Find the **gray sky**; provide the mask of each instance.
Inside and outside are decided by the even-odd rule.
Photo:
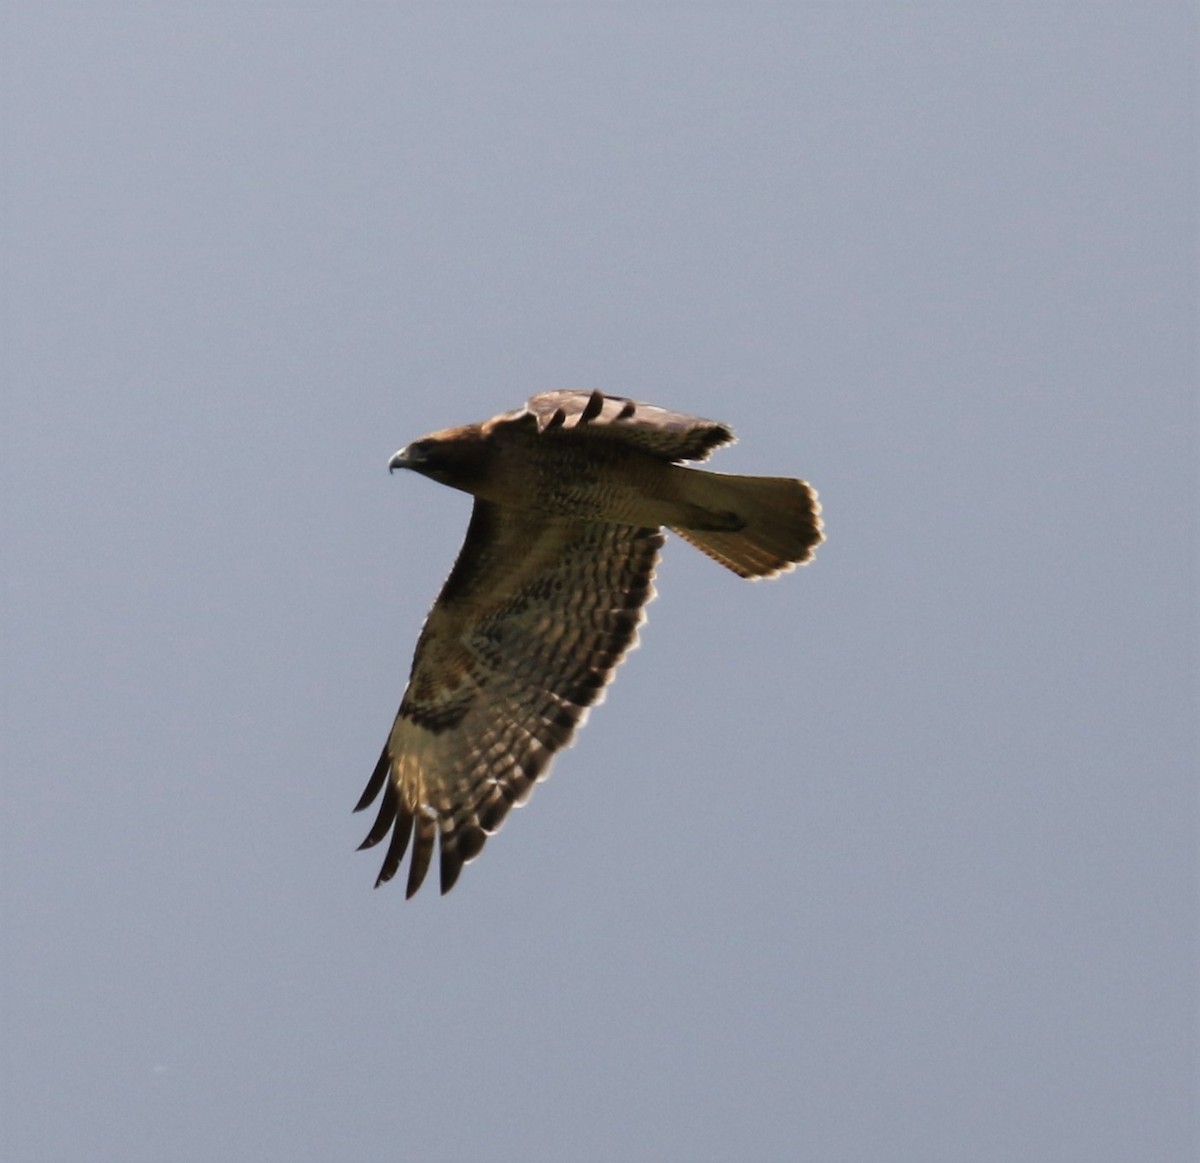
[[[11,3],[3,11],[4,522],[3,1153],[6,1160],[514,1160],[1179,1161],[1194,1158],[1196,1139],[1196,277],[1195,20],[1188,4],[267,5]],[[378,856],[354,853],[371,820],[351,815],[400,699],[416,634],[466,529],[468,499],[384,466],[396,447],[434,428],[480,419],[558,386],[597,387],[732,423],[741,440],[714,468],[807,476],[821,492],[830,536],[813,567],[768,584],[745,584],[673,539],[641,645],[572,750],[447,897],[372,888]]]

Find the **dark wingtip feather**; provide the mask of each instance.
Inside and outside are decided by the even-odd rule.
[[[368,834],[357,850],[361,851],[372,847],[379,843],[388,832],[397,816],[398,797],[394,786],[389,782],[386,786],[377,817]]]
[[[355,807],[354,812],[362,811],[372,803],[383,787],[387,778],[390,766],[389,746],[385,743],[384,747],[366,788]]]
[[[595,390],[591,394],[581,413],[579,423],[587,423],[599,415],[603,408],[605,397],[601,391]]]
[[[417,892],[424,880],[430,865],[436,837],[436,818],[421,812],[414,817],[413,840],[413,848],[406,890],[406,899],[410,899]]]
[[[440,858],[440,895],[446,895],[455,885],[465,862],[459,853],[453,847],[449,847],[443,842]]]
[[[443,834],[440,857],[440,890],[443,895],[449,892],[457,881],[464,865],[478,856],[486,843],[487,835],[482,827],[470,821],[462,822],[453,832]]]
[[[395,822],[391,840],[375,887],[392,879],[405,855],[413,830],[414,814],[401,805],[395,811]],[[389,791],[393,790],[389,783]]]

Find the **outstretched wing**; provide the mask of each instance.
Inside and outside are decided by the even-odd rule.
[[[497,418],[493,423],[524,422],[533,417],[540,432],[551,432],[557,429],[579,433],[585,429],[590,437],[620,441],[672,462],[706,460],[714,449],[735,440],[732,431],[727,425],[596,391],[559,390],[539,394],[528,400],[524,409]]]
[[[418,640],[411,678],[386,746],[356,810],[365,808],[383,792],[378,817],[361,847],[371,847],[392,833],[377,885],[392,878],[414,837],[406,895],[412,897],[424,880],[439,832],[441,891],[445,894],[513,807],[526,801],[536,781],[546,776],[554,753],[569,743],[637,635],[645,604],[653,594],[653,572],[664,535],[657,529],[550,519],[477,500],[462,550]]]

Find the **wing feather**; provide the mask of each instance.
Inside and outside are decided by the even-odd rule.
[[[365,808],[383,791],[379,815],[362,847],[379,843],[391,827],[392,837],[377,884],[393,877],[414,835],[407,895],[417,892],[432,861],[435,835],[440,835],[441,892],[453,886],[463,865],[475,857],[512,808],[524,802],[547,772],[554,754],[569,743],[636,637],[644,606],[653,594],[653,572],[664,534],[658,529],[545,518],[477,500],[464,546],[419,638],[409,684],[384,752],[358,807]]]
[[[589,392],[569,389],[543,393],[530,398],[523,409],[497,417],[490,424],[535,422],[540,434],[576,432],[586,427],[589,434],[601,439],[616,440],[672,462],[706,460],[715,448],[734,441],[733,431],[724,424],[597,391]]]
[[[387,778],[391,764],[388,750],[386,743],[366,788],[354,810],[355,812],[363,810],[377,797]]]

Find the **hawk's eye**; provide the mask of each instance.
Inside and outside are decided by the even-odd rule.
[[[445,460],[445,447],[442,442],[432,439],[420,439],[409,446],[408,453],[410,460],[423,471],[427,472],[440,468]]]
[[[409,459],[414,467],[419,471],[438,480],[443,480],[446,474],[454,469],[458,461],[453,444],[449,444],[445,441],[436,439],[420,439],[409,447]]]

